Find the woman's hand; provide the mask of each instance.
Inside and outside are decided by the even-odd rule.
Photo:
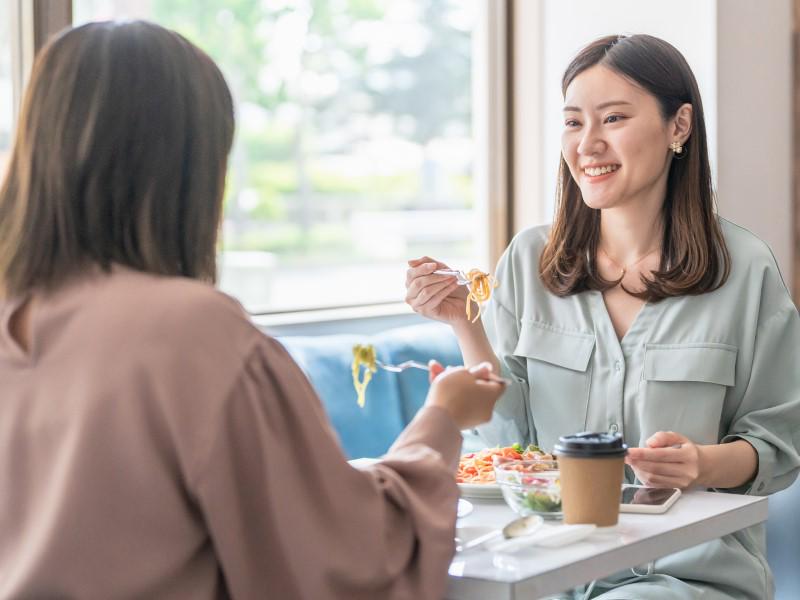
[[[646,442],[647,448],[629,448],[626,457],[625,462],[631,466],[639,480],[644,484],[651,487],[675,487],[684,489],[696,484],[702,471],[702,453],[700,447],[684,436],[677,433],[660,431],[651,436]]]
[[[504,383],[496,377],[492,377],[492,366],[488,363],[482,363],[468,369],[464,367],[449,367],[445,369],[438,363],[433,361],[429,362],[431,386],[428,396],[428,404],[443,408],[451,415],[459,429],[467,429],[490,420],[495,403],[505,389]]]
[[[409,260],[406,281],[407,294],[405,300],[412,308],[416,312],[426,317],[452,324],[466,320],[466,305],[467,291],[465,286],[459,286],[453,276],[432,274],[436,270],[449,268],[445,264],[426,256],[418,259]]]

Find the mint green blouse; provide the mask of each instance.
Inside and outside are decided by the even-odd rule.
[[[499,284],[484,314],[484,327],[505,373],[513,382],[496,407],[492,421],[478,430],[487,443],[533,442],[550,451],[561,435],[587,430],[620,432],[629,446],[644,446],[648,437],[660,430],[676,431],[703,445],[746,439],[758,453],[758,473],[749,484],[731,492],[765,495],[790,486],[800,469],[800,319],[769,247],[750,232],[721,218],[722,229],[733,261],[729,278],[719,290],[701,295],[677,297],[644,305],[621,341],[617,338],[600,292],[590,291],[562,298],[548,292],[538,277],[539,258],[549,230],[545,225],[518,233],[499,262],[496,273]],[[771,597],[772,581],[765,558],[763,526],[758,526],[659,560],[641,570],[619,574],[597,585],[599,591],[622,584],[626,586],[602,597],[691,598]]]

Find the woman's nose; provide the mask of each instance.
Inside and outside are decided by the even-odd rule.
[[[605,148],[605,141],[600,134],[601,132],[594,125],[584,128],[582,139],[581,137],[577,150],[580,155],[594,155],[602,152]]]

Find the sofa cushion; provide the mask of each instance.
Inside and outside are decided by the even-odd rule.
[[[800,596],[800,534],[800,478],[788,488],[769,496],[769,517],[767,523],[767,557],[774,576],[776,591],[775,600],[797,600]]]
[[[374,337],[373,342],[378,349],[386,349],[393,364],[398,364],[407,360],[415,360],[426,364],[432,358],[445,366],[462,365],[463,361],[456,339],[448,326],[438,323],[430,323],[403,327],[390,330]],[[428,372],[413,368],[395,376],[399,385],[402,415],[407,425],[424,403],[428,389]]]
[[[362,336],[361,335],[290,336],[278,338],[309,378],[321,399],[348,458],[367,457],[376,457],[384,454],[393,440],[399,435],[405,424],[396,376],[380,370],[374,375],[366,390],[366,403],[363,408],[359,407],[352,379],[352,347],[356,344],[370,343]],[[384,361],[389,359],[384,349],[376,347],[378,358]]]
[[[378,369],[367,388],[365,408],[359,408],[352,380],[352,347],[356,344],[373,344],[379,360],[392,364],[408,360],[425,362],[433,358],[445,365],[462,364],[461,356],[454,336],[446,325],[435,323],[427,323],[390,329],[372,336],[347,334],[312,336],[286,336],[278,338],[305,372],[321,398],[348,458],[375,457],[384,454],[395,439],[425,401],[428,389],[428,372],[417,369],[410,369],[398,374]]]

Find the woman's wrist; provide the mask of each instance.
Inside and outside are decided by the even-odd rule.
[[[703,487],[724,489],[740,487],[753,479],[757,473],[758,467],[758,456],[756,451],[750,443],[743,439],[721,444],[705,445],[698,445],[698,471],[697,484]]]
[[[466,366],[473,366],[483,362],[489,362],[493,367],[494,373],[499,373],[499,362],[489,341],[480,318],[474,323],[466,321],[451,325],[455,334]]]

